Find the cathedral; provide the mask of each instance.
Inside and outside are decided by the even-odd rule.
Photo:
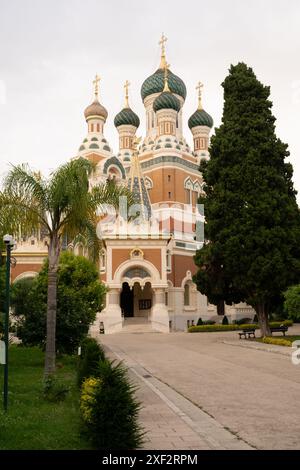
[[[105,127],[108,113],[99,96],[99,76],[94,77],[94,100],[84,111],[88,131],[74,158],[84,157],[96,165],[90,182],[92,186],[112,179],[116,184],[127,186],[133,195],[134,205],[128,208],[125,201],[121,201],[118,215],[109,210],[100,220],[97,231],[102,243],[99,264],[99,276],[107,287],[106,301],[103,310],[99,312],[92,330],[95,334],[102,332],[107,334],[121,332],[126,325],[135,322],[145,324],[151,329],[162,332],[185,331],[188,327],[197,323],[198,319],[207,320],[216,318],[216,307],[207,303],[207,298],[198,292],[192,278],[196,269],[193,259],[196,250],[202,248],[204,220],[203,211],[197,207],[198,196],[203,190],[203,183],[199,168],[200,159],[209,159],[208,146],[214,119],[202,108],[202,84],[198,83],[198,106],[188,121],[193,141],[192,149],[183,135],[183,109],[187,92],[186,87],[182,79],[172,72],[167,62],[165,47],[166,39],[163,35],[160,41],[161,57],[158,69],[144,81],[141,87],[141,94],[146,116],[146,127],[143,138],[137,137],[140,123],[139,117],[131,108],[128,96],[129,81],[124,84],[125,98],[124,106],[114,118],[114,124],[119,135],[119,151],[114,154],[105,136]],[[17,265],[12,271],[13,280],[36,275],[47,253],[45,241],[41,233],[19,242],[16,253]],[[232,319],[251,316],[252,310],[246,305],[226,307],[226,314]],[[85,255],[84,244],[69,244],[66,248],[80,255]]]

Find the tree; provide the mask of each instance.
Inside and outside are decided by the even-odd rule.
[[[14,233],[18,233],[20,228],[23,234],[26,230],[29,234],[33,229],[40,228],[49,236],[48,255],[49,262],[47,296],[47,332],[45,362],[45,376],[55,372],[55,343],[57,299],[57,276],[58,262],[63,239],[67,236],[71,240],[79,233],[85,236],[90,241],[90,246],[99,248],[100,244],[96,231],[97,217],[96,212],[99,207],[104,211],[107,204],[118,208],[120,195],[131,197],[125,188],[104,184],[90,188],[89,177],[95,168],[87,159],[79,158],[62,166],[51,175],[50,179],[46,179],[31,171],[28,167],[20,166],[13,167],[6,179],[4,189],[0,196],[0,220],[3,213],[11,221],[15,221]]]
[[[60,255],[58,269],[57,302],[56,350],[62,353],[74,353],[81,342],[86,337],[90,324],[95,321],[96,313],[102,309],[104,296],[107,288],[99,281],[98,272],[95,264],[83,257],[75,255],[69,252],[64,252]],[[32,346],[37,345],[44,348],[46,343],[47,290],[49,264],[47,259],[38,276],[31,280],[20,280],[13,285],[12,292],[12,305],[15,315],[19,317],[17,329],[17,334],[24,344]]]
[[[269,99],[270,89],[259,82],[252,69],[240,62],[237,66],[231,66],[229,74],[222,85],[224,89],[224,107],[222,123],[211,140],[210,160],[206,162],[202,161],[200,167],[204,179],[206,196],[200,197],[199,203],[205,205],[206,227],[206,241],[202,250],[197,253],[195,261],[200,268],[194,279],[200,291],[214,299],[223,299],[228,303],[245,301],[256,310],[263,336],[271,334],[268,324],[268,315],[279,293],[298,280],[300,275],[300,216],[292,180],[293,170],[291,165],[284,160],[290,155],[286,145],[275,136],[275,119],[271,112],[272,104]]]
[[[300,322],[300,285],[296,285],[288,288],[284,295],[285,299],[284,306],[284,308],[287,313],[289,318],[297,322]]]

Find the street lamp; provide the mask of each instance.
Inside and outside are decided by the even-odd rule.
[[[3,403],[4,409],[6,412],[8,408],[8,356],[9,334],[9,319],[10,297],[10,278],[11,256],[11,251],[15,244],[15,242],[12,236],[8,234],[3,236],[3,240],[6,246],[6,295],[5,318],[5,324],[4,335],[5,349],[4,372],[4,399]]]

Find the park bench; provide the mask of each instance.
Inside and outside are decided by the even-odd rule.
[[[272,335],[275,332],[282,332],[284,337],[286,335],[284,334],[288,331],[288,327],[284,325],[279,326],[281,327],[272,327],[270,328],[271,332]]]
[[[241,333],[240,331],[239,334],[240,339],[242,339],[243,336],[246,339],[250,339],[251,337],[255,338],[255,330],[254,328],[252,329],[243,329]]]

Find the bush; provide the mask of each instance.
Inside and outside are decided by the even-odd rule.
[[[81,398],[81,409],[83,421],[85,424],[86,430],[94,446],[100,450],[114,449],[125,450],[133,450],[138,448],[142,445],[144,433],[142,431],[138,422],[138,414],[140,409],[140,405],[134,396],[136,388],[128,379],[126,370],[121,363],[116,365],[112,362],[107,360],[99,362],[99,377],[96,379],[87,379],[83,384]]]
[[[270,344],[282,346],[286,346],[290,347],[292,346],[292,342],[290,340],[282,338],[269,337],[265,337],[261,339],[261,342],[268,344]]]
[[[205,332],[215,332],[230,331],[234,331],[239,329],[239,327],[235,325],[223,325],[219,324],[221,325],[211,325],[193,326],[188,329],[189,334],[190,333]]]
[[[55,403],[63,401],[66,397],[69,391],[69,387],[68,387],[62,382],[57,379],[54,375],[50,375],[44,380],[43,389],[43,395],[44,399],[50,402],[54,402]]]
[[[235,320],[235,324],[238,325],[250,324],[253,323],[253,324],[258,323],[253,320],[248,318],[241,318],[243,319]]]
[[[209,321],[205,321],[204,320],[203,325],[215,325],[216,323],[216,322],[212,320],[207,320]]]
[[[292,327],[293,325],[293,321],[291,320],[285,320],[281,322],[277,321],[279,322],[271,322],[269,323],[270,327],[277,328],[283,325],[283,326]]]
[[[222,320],[222,325],[229,325],[229,322],[227,316],[224,316]]]
[[[288,315],[288,317],[296,322],[300,322],[300,285],[290,287],[285,293],[284,296],[285,297],[284,308],[285,311]]]
[[[197,326],[203,325],[203,323],[202,318],[199,318],[197,322]]]
[[[83,257],[76,256],[68,252],[63,252],[60,258],[58,273],[57,308],[56,346],[59,353],[73,354],[82,340],[87,336],[90,324],[95,320],[97,311],[101,310],[106,287],[99,282],[98,272],[95,265]],[[17,335],[22,341],[24,345],[45,347],[46,333],[47,293],[48,277],[48,261],[44,265],[38,276],[32,281],[32,287],[28,289],[27,295],[23,289],[24,295],[28,297],[22,304],[22,310],[15,313],[22,313],[17,326]]]
[[[79,387],[85,379],[89,377],[99,377],[99,362],[105,360],[105,354],[103,349],[98,343],[95,339],[88,337],[81,343],[81,355],[79,358],[78,369],[78,373],[77,375]]]

